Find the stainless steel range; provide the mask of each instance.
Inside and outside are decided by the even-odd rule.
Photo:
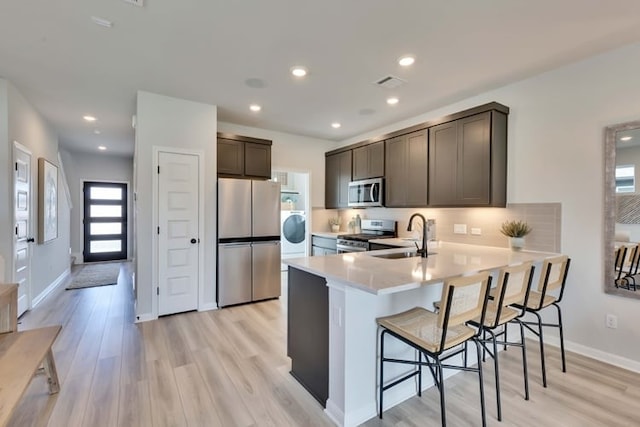
[[[396,221],[390,220],[371,220],[363,219],[361,226],[361,233],[357,234],[351,234],[339,235],[337,239],[337,253],[360,252],[369,250],[369,240],[376,239],[397,237],[397,226]]]

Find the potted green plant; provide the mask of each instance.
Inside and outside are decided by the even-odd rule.
[[[501,224],[501,233],[510,238],[510,244],[512,249],[517,250],[521,250],[524,245],[524,237],[530,233],[533,229],[524,221],[508,220]]]
[[[331,228],[332,232],[339,232],[341,221],[340,217],[331,217],[328,222]]]

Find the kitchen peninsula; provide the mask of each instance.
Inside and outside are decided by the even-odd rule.
[[[534,284],[539,274],[539,265],[544,259],[558,254],[452,243],[441,243],[430,247],[429,258],[406,256],[407,248],[290,259],[285,261],[289,265],[288,354],[292,360],[292,373],[311,394],[325,406],[326,413],[340,426],[356,426],[376,415],[377,365],[377,331],[376,318],[420,306],[431,309],[433,302],[440,299],[443,281],[449,278],[481,271],[497,272],[501,267],[531,261],[537,266]],[[385,409],[415,395],[415,384],[407,382],[388,392]],[[386,380],[400,375],[408,368],[401,366],[384,371]],[[389,345],[388,350],[400,357],[407,351],[405,347]],[[432,386],[430,375],[424,375],[423,388]],[[468,361],[475,363],[472,352]]]

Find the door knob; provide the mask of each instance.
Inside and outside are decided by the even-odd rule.
[[[26,239],[27,243],[30,243],[35,242],[35,239],[32,237]]]
[[[197,242],[198,241],[194,238],[193,237],[190,241],[191,244],[196,244]]]

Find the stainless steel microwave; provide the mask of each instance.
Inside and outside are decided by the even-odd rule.
[[[383,178],[375,178],[350,182],[348,189],[348,207],[377,207],[384,206],[384,182]]]

